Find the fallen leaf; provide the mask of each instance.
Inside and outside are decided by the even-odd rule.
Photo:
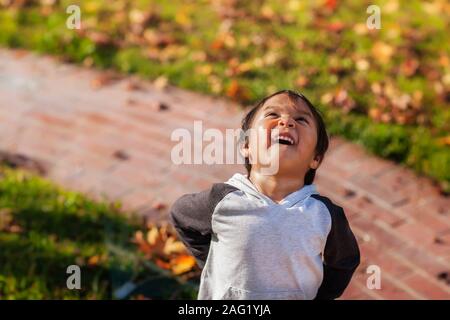
[[[105,72],[107,73],[103,73],[96,77],[97,78],[92,79],[90,84],[93,89],[99,89],[107,85],[109,85],[118,80],[120,78],[119,77],[111,73]]]
[[[438,142],[439,144],[443,145],[450,146],[450,135],[439,139]]]
[[[161,90],[165,89],[168,85],[168,78],[164,76],[160,76],[153,81],[153,85],[154,85],[156,89]]]
[[[187,272],[193,269],[196,264],[196,262],[195,258],[189,255],[181,255],[171,260],[171,267],[172,271],[175,275],[179,275],[183,273]]]
[[[136,81],[130,80],[125,83],[125,90],[130,91],[134,91],[141,90],[143,89],[140,83]]]
[[[170,270],[172,267],[171,263],[169,262],[167,262],[159,258],[158,258],[156,259],[155,260],[155,264],[161,268],[166,270]]]
[[[3,208],[1,209],[0,210],[0,231],[6,230],[10,225],[13,219],[12,214],[12,210],[8,208]]]
[[[143,37],[147,42],[150,46],[162,48],[170,45],[175,43],[176,41],[174,37],[170,34],[160,32],[153,29],[146,29],[144,32]]]
[[[166,204],[163,203],[159,201],[157,201],[152,204],[152,208],[159,211],[164,209],[166,208]]]
[[[98,265],[98,264],[100,261],[100,256],[98,255],[93,255],[95,256],[92,256],[88,259],[88,263],[86,263],[90,266],[94,266]]]
[[[356,61],[356,66],[357,70],[362,71],[366,71],[368,70],[370,66],[369,62],[365,59],[360,59]]]
[[[155,226],[151,228],[150,229],[147,233],[146,241],[152,246],[156,244],[159,236],[160,236],[159,231],[157,226]]]
[[[122,150],[118,150],[113,153],[113,157],[119,160],[124,161],[129,160],[130,156],[129,155],[126,151]]]
[[[295,83],[298,87],[303,88],[309,83],[309,82],[308,78],[302,75],[300,75],[295,81]]]
[[[226,93],[227,96],[234,100],[244,100],[248,99],[248,95],[247,91],[244,87],[239,84],[237,80],[232,80],[232,81],[228,87]]]
[[[384,64],[389,62],[394,52],[394,48],[388,44],[380,41],[377,41],[373,46],[371,51],[373,58],[380,62],[380,63]]]
[[[273,9],[268,5],[266,4],[261,7],[260,13],[262,18],[269,21],[274,19],[275,15],[275,13]]]
[[[328,10],[333,11],[335,10],[338,4],[338,1],[336,0],[326,0],[324,4],[324,5]]]
[[[186,10],[178,10],[175,16],[175,21],[181,26],[185,29],[190,29],[192,26],[192,22],[191,18],[189,14]]]
[[[177,240],[173,237],[169,237],[166,242],[163,250],[164,254],[168,255],[175,254],[179,254],[184,253],[186,252],[186,248],[184,244],[180,241]]]
[[[85,37],[89,39],[97,45],[102,46],[115,45],[115,43],[111,37],[106,33],[95,31],[88,31],[87,33],[86,31]]]
[[[14,224],[15,225],[11,225],[8,229],[9,232],[14,233],[20,233],[24,230],[18,225]]]
[[[331,32],[340,32],[345,28],[345,24],[341,22],[337,21],[338,22],[332,22],[325,25],[326,30],[330,31]]]
[[[401,64],[400,69],[401,73],[406,76],[409,77],[413,76],[416,72],[419,67],[419,62],[418,60],[413,58],[409,58]]]
[[[362,23],[357,23],[359,24],[355,24],[353,28],[354,32],[358,35],[366,35],[369,31],[366,24]]]

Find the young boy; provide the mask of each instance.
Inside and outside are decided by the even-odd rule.
[[[198,193],[184,195],[175,202],[171,209],[171,220],[179,236],[196,259],[202,270],[198,299],[269,299],[335,299],[343,293],[360,261],[359,248],[342,209],[327,198],[318,194],[313,183],[314,177],[328,147],[328,138],[322,118],[313,105],[302,95],[289,90],[282,90],[262,99],[243,119],[242,128],[245,132],[250,129],[265,133],[265,139],[256,139],[251,134],[246,138],[241,149],[248,175],[236,174],[224,183],[214,184],[211,189]],[[270,175],[264,172],[261,158],[275,161],[279,159],[278,170]]]

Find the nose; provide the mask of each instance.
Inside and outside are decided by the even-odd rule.
[[[295,126],[294,121],[291,117],[286,117],[288,118],[280,118],[279,122],[278,120],[278,125],[284,127],[293,128]]]

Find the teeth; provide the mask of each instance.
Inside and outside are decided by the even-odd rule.
[[[275,139],[276,141],[281,140],[288,141],[290,144],[291,145],[295,144],[294,143],[293,139],[292,139],[289,137],[283,136],[278,137],[277,139]]]

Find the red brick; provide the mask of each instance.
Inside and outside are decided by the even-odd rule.
[[[366,289],[359,285],[355,281],[350,283],[343,294],[338,300],[374,300],[374,296],[371,295],[367,293],[367,289]]]
[[[405,217],[401,217],[392,210],[387,210],[381,207],[376,205],[371,199],[366,196],[360,196],[347,200],[347,206],[352,206],[356,210],[365,213],[370,219],[377,220],[382,220],[390,225],[395,225],[402,221]]]
[[[385,160],[373,157],[368,156],[361,159],[356,163],[353,164],[350,169],[354,173],[351,180],[356,179],[361,175],[372,177],[374,178],[380,175],[390,171],[395,168],[395,164],[390,161]]]
[[[336,163],[345,168],[352,169],[354,165],[358,163],[362,160],[367,158],[368,156],[362,149],[361,147],[351,143],[346,142],[332,153],[333,158]]]
[[[323,163],[322,163],[317,171],[317,175],[319,175],[331,177],[335,179],[335,180],[344,179],[349,179],[356,174],[358,174],[353,170],[347,169],[343,167],[330,155],[326,154]]]
[[[122,203],[122,209],[125,211],[129,211],[131,212],[138,211],[144,208],[150,208],[155,201],[154,190],[150,189],[144,189],[135,189],[128,193],[123,195],[120,199]]]
[[[450,287],[438,283],[436,279],[430,277],[426,277],[417,273],[415,273],[404,279],[404,283],[416,291],[423,295],[428,299],[443,299],[447,300],[450,299]]]
[[[450,227],[450,220],[444,216],[431,213],[425,210],[420,210],[420,213],[415,215],[415,221],[416,221],[425,227],[426,227],[432,230],[436,233],[441,233],[449,229]]]
[[[386,273],[381,273],[381,289],[375,291],[384,299],[389,300],[409,300],[422,299],[425,297],[421,293],[410,288],[404,285],[400,282],[395,281],[395,278]]]
[[[415,183],[417,177],[412,171],[398,165],[389,170],[386,170],[375,177],[375,178],[380,185],[389,185],[393,189],[398,190],[403,189],[408,186]]]
[[[445,270],[447,266],[439,261],[435,256],[431,255],[423,249],[420,249],[401,238],[401,237],[395,229],[379,221],[372,223],[363,217],[358,217],[352,221],[352,225],[362,230],[375,239],[379,246],[379,250],[389,250],[391,253],[396,252],[399,256],[403,256],[406,261],[410,261],[419,268],[423,269],[431,275],[435,275]]]
[[[349,142],[344,139],[336,136],[332,136],[329,141],[329,150],[328,150],[331,154],[331,152],[335,152],[340,147]]]
[[[389,250],[383,250],[382,248],[385,244],[376,243],[376,238],[370,241],[365,243],[360,243],[361,257],[361,264],[366,272],[368,265],[377,265],[380,269],[382,273],[385,272],[391,274],[398,279],[403,278],[414,271],[414,269],[397,258],[389,253]]]
[[[35,111],[34,111],[30,113],[30,116],[44,123],[49,126],[55,126],[63,128],[69,128],[73,126],[73,121],[70,119],[66,119],[62,117],[59,114],[58,116],[54,115],[47,114]]]
[[[362,176],[355,177],[352,181],[356,187],[362,189],[366,193],[368,197],[379,203],[384,203],[385,206],[394,207],[396,203],[400,203],[408,197],[397,192],[393,187],[388,185],[384,185],[380,186],[374,178],[360,175]]]
[[[416,246],[425,246],[434,242],[435,234],[432,230],[421,224],[416,222],[408,222],[410,223],[405,223],[395,229],[399,233],[402,238],[412,242]]]

